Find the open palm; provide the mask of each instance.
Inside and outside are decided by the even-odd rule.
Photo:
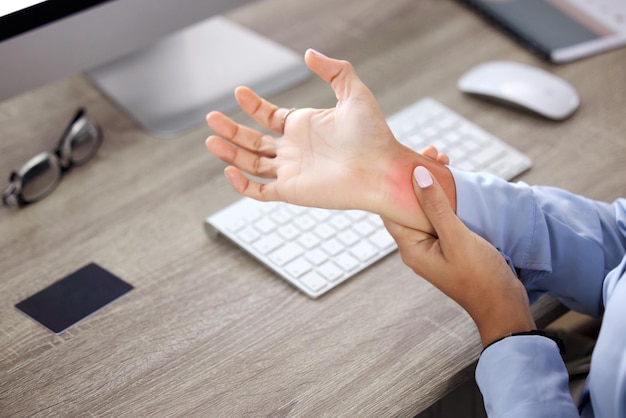
[[[337,106],[331,109],[299,109],[291,112],[266,101],[246,87],[237,88],[235,95],[243,111],[262,126],[277,135],[270,135],[237,123],[219,112],[212,112],[207,117],[207,123],[217,133],[206,140],[209,151],[230,165],[225,171],[235,191],[258,200],[269,201],[278,200],[300,205],[334,209],[359,209],[368,210],[429,231],[430,225],[426,218],[417,216],[421,211],[412,187],[412,169],[419,164],[431,166],[434,172],[441,172],[443,166],[405,147],[396,141],[372,93],[361,81],[349,63],[328,58],[310,50],[304,57],[310,68],[330,84],[337,98]],[[274,181],[267,183],[249,179],[244,173]]]

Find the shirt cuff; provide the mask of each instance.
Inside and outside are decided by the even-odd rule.
[[[454,179],[456,189],[457,215],[467,227],[490,242],[518,268],[551,272],[551,251],[548,240],[536,240],[536,232],[546,230],[545,221],[535,199],[532,188],[524,183],[510,183],[496,176],[484,173],[471,173],[449,167]]]
[[[555,416],[578,417],[578,412],[571,397],[568,386],[569,377],[564,363],[559,353],[559,348],[553,340],[539,335],[519,335],[505,338],[487,347],[480,357],[476,371],[476,380],[483,396],[488,416],[525,417],[551,417]]]

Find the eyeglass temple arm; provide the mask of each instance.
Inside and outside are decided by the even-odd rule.
[[[4,191],[2,195],[2,201],[4,205],[9,206],[14,206],[16,205],[20,207],[24,206],[25,204],[19,193],[19,188],[16,184],[16,179],[18,176],[17,172],[13,171],[10,176],[9,181],[10,183]]]
[[[70,123],[68,124],[60,138],[55,148],[54,153],[58,156],[56,157],[61,157],[61,149],[64,143],[65,138],[70,134],[74,126],[79,120],[85,116],[85,109],[82,107],[78,109]]]

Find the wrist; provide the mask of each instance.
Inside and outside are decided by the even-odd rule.
[[[526,291],[522,284],[516,278],[509,286],[496,289],[492,289],[489,293],[488,297],[479,299],[480,305],[478,308],[466,309],[476,324],[484,347],[509,335],[533,331],[537,328],[531,313]]]
[[[555,335],[551,335],[545,332],[537,330],[533,330],[525,332],[513,333],[508,334],[485,345],[484,344],[483,352],[492,345],[509,337],[524,336],[539,336],[553,340],[556,344],[558,348],[561,355],[566,354],[566,348],[564,342],[559,338]]]
[[[424,156],[396,142],[396,146],[388,152],[385,158],[381,159],[379,167],[375,172],[380,173],[373,180],[376,184],[371,190],[368,208],[372,211],[403,225],[429,233],[433,232],[431,224],[423,214],[415,193],[413,183],[413,172],[416,166],[423,166],[429,170],[444,190],[452,208],[456,213],[456,189],[453,176],[448,167]]]

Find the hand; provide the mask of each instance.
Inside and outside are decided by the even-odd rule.
[[[424,157],[428,158],[434,161],[436,161],[443,165],[450,165],[450,160],[448,155],[444,153],[440,153],[437,148],[433,145],[428,145],[421,153]]]
[[[412,187],[412,171],[416,165],[425,165],[439,177],[453,205],[456,199],[454,185],[451,174],[445,166],[403,146],[394,138],[372,93],[362,82],[349,62],[334,60],[309,49],[305,55],[305,61],[310,69],[331,85],[337,99],[337,107],[330,109],[300,109],[290,112],[266,101],[247,88],[239,87],[234,94],[243,111],[262,126],[277,135],[269,135],[236,123],[219,112],[211,112],[207,117],[207,124],[217,133],[205,141],[209,151],[230,165],[224,171],[234,189],[245,196],[264,201],[278,200],[300,205],[334,209],[359,209],[371,211],[422,230],[431,231],[431,226],[422,214]],[[275,181],[265,184],[251,180],[243,172]]]
[[[477,326],[484,346],[510,333],[529,331],[536,328],[530,310],[528,298],[525,289],[495,247],[468,229],[455,215],[445,194],[435,178],[423,167],[416,167],[414,188],[424,214],[433,226],[434,234],[430,234],[400,225],[388,219],[383,219],[386,227],[396,241],[403,261],[416,272],[462,306],[470,314]]]

